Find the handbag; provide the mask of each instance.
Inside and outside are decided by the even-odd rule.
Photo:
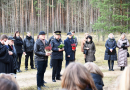
[[[88,50],[86,48],[84,51],[85,56],[86,55],[88,55]]]
[[[127,57],[130,57],[129,54],[129,52],[127,52]]]

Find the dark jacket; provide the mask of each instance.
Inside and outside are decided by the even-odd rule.
[[[48,56],[46,56],[45,47],[48,46],[48,42],[49,41],[45,40],[45,46],[42,41],[43,40],[37,39],[34,46],[35,60],[38,61],[44,61],[48,60]]]
[[[104,84],[101,76],[97,74],[91,73],[91,75],[94,81],[95,85],[97,89],[98,90],[103,90],[103,88]]]
[[[65,52],[65,59],[68,60],[74,60],[74,51],[72,49],[71,43],[72,45],[74,42],[74,40],[72,39],[66,38],[68,39],[64,40],[65,48],[64,46]],[[67,56],[70,55],[70,57]]]
[[[34,48],[34,46],[35,42],[33,38],[31,37],[26,36],[26,37],[23,41],[23,51],[26,52],[33,52]]]
[[[85,48],[89,48],[89,50],[87,50],[86,60],[87,62],[91,62],[95,61],[95,52],[96,50],[94,42],[93,41],[91,42],[87,42],[85,43],[83,49],[84,47],[84,51],[87,49]]]
[[[21,38],[17,38],[16,36],[14,43],[15,48],[17,53],[23,53],[22,47],[23,43],[22,39]]]
[[[106,49],[105,52],[104,60],[117,60],[116,48],[117,46],[115,39],[108,39],[105,44]],[[113,49],[113,52],[111,54],[110,49]]]
[[[54,59],[62,59],[63,61],[63,51],[59,51],[58,45],[59,46],[62,42],[62,40],[60,38],[59,40],[55,39],[51,42],[52,51],[52,55],[51,58]]]
[[[48,41],[49,43],[50,44],[52,43],[50,42],[54,40],[54,36],[51,36]]]
[[[7,70],[7,66],[10,61],[8,51],[6,46],[1,44],[0,42],[0,73],[8,73]]]
[[[12,47],[9,45],[7,46],[8,50],[14,52],[12,53],[14,54],[9,56],[13,58],[13,61],[12,59],[13,62],[13,71],[14,69],[18,69],[17,54],[16,50],[14,46],[14,44]]]

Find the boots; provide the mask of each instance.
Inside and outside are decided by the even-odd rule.
[[[111,71],[110,64],[110,60],[108,60],[109,71]]]
[[[114,71],[113,67],[114,65],[114,61],[113,60],[111,61],[112,69],[110,70]]]
[[[123,67],[121,67],[120,71],[124,70],[123,69]]]
[[[86,58],[85,59],[85,63],[87,63]]]

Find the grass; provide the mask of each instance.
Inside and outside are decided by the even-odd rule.
[[[107,68],[108,64],[107,66],[107,61],[104,60],[105,46],[105,42],[102,42],[101,39],[99,43],[97,40],[96,35],[93,35],[94,39],[94,42],[96,46],[96,53],[95,55],[96,59],[95,63],[100,67],[101,66]],[[76,50],[77,50],[76,53],[76,62],[79,62],[83,64],[85,63],[84,56],[82,52],[81,53],[81,48],[80,44],[82,39],[84,35],[82,33],[79,37],[78,42],[79,40],[79,44]],[[46,84],[49,88],[43,88],[43,90],[56,90],[60,88],[61,86],[61,82],[58,82],[54,83],[50,82]],[[103,78],[103,80],[105,84],[105,86],[109,86],[113,81],[114,80],[116,80],[117,76],[111,75],[113,76],[107,76]],[[36,85],[32,86],[26,87],[21,87],[20,86],[21,90],[36,90],[36,88],[37,90]],[[26,71],[24,70],[25,68],[25,57],[23,54],[22,58],[21,69],[22,71]],[[30,74],[34,72],[36,73],[36,70],[28,70],[28,72],[21,72],[24,74]],[[49,64],[50,62],[50,57],[48,60],[48,66],[46,72],[51,71]],[[63,61],[62,66],[63,70],[65,67],[65,61],[64,59]],[[63,40],[67,37],[66,36],[64,33],[62,36],[62,40]],[[104,73],[109,71],[107,69],[103,69],[102,72]],[[120,35],[116,35],[116,40],[118,40],[119,36]],[[36,77],[31,78],[34,79],[36,82]],[[22,81],[25,82],[27,85],[26,80],[27,80],[29,79],[24,80],[26,81]],[[30,62],[29,64],[28,68],[30,66]],[[64,58],[65,60],[65,55],[64,54]],[[51,76],[48,77],[51,79]],[[117,64],[115,61],[115,65]],[[17,74],[19,75],[22,73]],[[50,34],[49,37],[51,36]],[[36,40],[36,35],[35,38]]]

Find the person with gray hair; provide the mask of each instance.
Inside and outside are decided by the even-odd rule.
[[[128,39],[126,37],[125,33],[122,33],[121,38],[118,40],[117,45],[118,49],[119,47],[118,52],[118,66],[122,68],[120,69],[121,71],[124,70],[125,66],[127,66],[127,57],[128,47],[130,46],[129,43]]]
[[[25,70],[28,70],[28,59],[30,56],[30,63],[31,69],[35,69],[33,63],[33,58],[34,44],[35,42],[33,38],[32,37],[30,32],[27,32],[27,36],[26,37],[23,41],[23,50],[25,57]]]
[[[108,36],[108,39],[105,44],[106,49],[105,52],[104,60],[108,60],[109,71],[112,71],[110,70],[114,71],[113,67],[114,65],[114,61],[117,60],[116,46],[117,46],[114,36],[111,32]]]

